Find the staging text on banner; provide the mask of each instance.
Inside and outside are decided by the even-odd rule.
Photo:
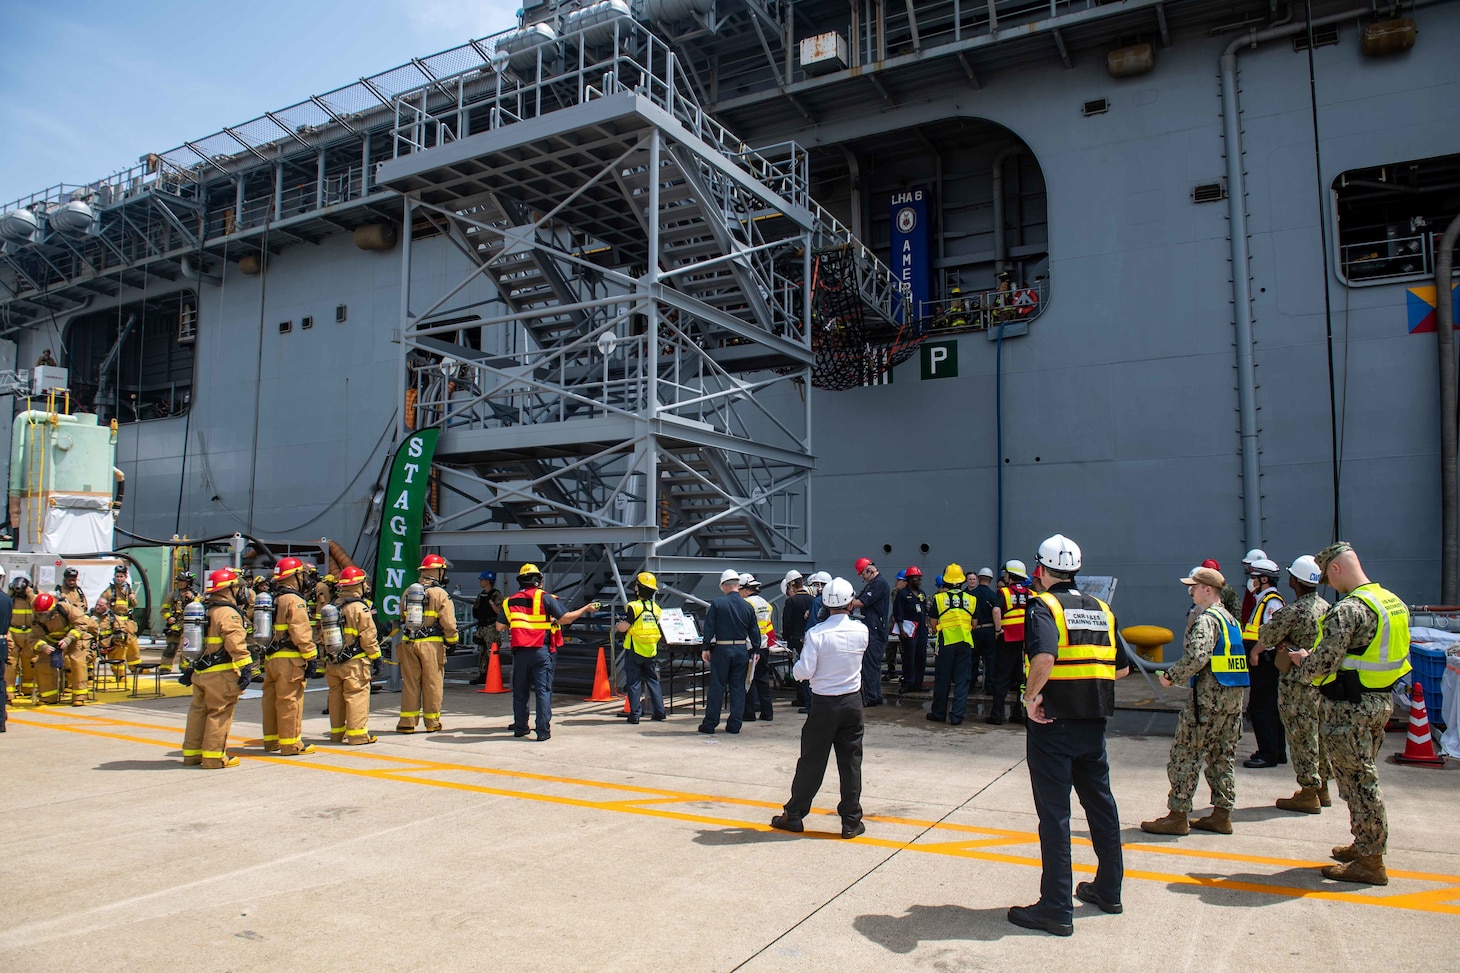
[[[384,617],[393,618],[399,614],[401,593],[414,580],[420,557],[420,542],[432,460],[440,429],[432,428],[412,433],[396,451],[384,505],[375,577],[376,600]]]

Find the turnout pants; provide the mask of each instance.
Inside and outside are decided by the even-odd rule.
[[[43,642],[38,642],[34,651],[34,670],[40,703],[54,704],[59,701],[60,693],[59,688],[61,669],[57,662],[64,664],[64,657],[60,649]]]
[[[631,649],[623,654],[625,671],[624,681],[626,695],[629,702],[631,718],[638,719],[641,715],[642,706],[641,695],[641,686],[647,689],[654,719],[665,719],[665,711],[658,671],[657,656],[645,656]]]
[[[327,664],[326,669],[331,742],[361,745],[367,741],[370,691],[370,662],[363,656],[357,656],[342,664]]]
[[[33,640],[27,635],[10,635],[11,652],[15,653],[19,676],[19,691],[22,696],[29,697],[35,693],[37,686],[37,676],[36,653]]]
[[[305,664],[303,660],[291,657],[280,658],[275,657],[266,660],[262,707],[263,740],[265,749],[287,755],[298,754],[302,748],[302,710],[305,685]]]
[[[220,769],[227,759],[227,738],[230,731],[236,703],[243,691],[238,685],[238,674],[231,669],[195,674],[192,681],[192,699],[187,719],[182,751],[184,764],[199,765],[207,769]]]
[[[399,656],[401,683],[401,708],[398,727],[415,727],[419,719],[424,717],[428,728],[437,728],[440,722],[446,654],[444,642],[438,640],[402,641]]]
[[[812,703],[801,734],[801,752],[793,778],[791,799],[784,805],[785,816],[798,821],[808,814],[823,782],[830,754],[834,749],[839,773],[841,797],[837,809],[844,826],[853,826],[862,820],[861,794],[864,723],[863,705],[860,691],[834,696],[811,694]]]
[[[1120,902],[1124,870],[1117,808],[1110,787],[1104,719],[1055,721],[1049,724],[1027,723],[1026,751],[1033,796],[1039,822],[1038,826],[1043,867],[1037,911],[1067,925],[1073,920],[1070,820],[1072,787],[1084,809],[1097,864],[1094,886],[1101,897],[1110,902]]]
[[[524,735],[528,730],[528,707],[529,697],[535,698],[536,733],[541,738],[550,733],[552,684],[555,670],[555,654],[547,646],[512,649],[513,730]]]
[[[64,664],[66,672],[66,686],[72,697],[73,702],[81,699],[88,693],[89,684],[88,663],[91,649],[87,643],[79,640],[64,652]]]

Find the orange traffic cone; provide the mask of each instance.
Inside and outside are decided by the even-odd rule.
[[[598,654],[592,693],[585,701],[599,702],[610,701],[618,697],[612,692],[609,680],[604,647],[600,645]]]
[[[493,644],[491,649],[488,670],[483,688],[477,693],[500,694],[510,692],[503,684],[498,645]]]
[[[1444,757],[1437,756],[1433,745],[1422,686],[1417,679],[1412,685],[1411,702],[1411,714],[1404,753],[1391,754],[1391,763],[1441,767],[1445,764]]]

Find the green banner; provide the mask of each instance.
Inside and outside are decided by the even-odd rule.
[[[396,451],[384,504],[375,577],[375,600],[384,618],[394,618],[399,614],[401,593],[415,578],[420,561],[420,540],[427,496],[431,464],[439,432],[436,427],[412,433]]]

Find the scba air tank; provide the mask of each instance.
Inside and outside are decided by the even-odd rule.
[[[197,601],[191,601],[185,607],[183,613],[182,644],[182,652],[185,659],[194,661],[201,653],[203,648],[206,611],[203,604]]]
[[[324,644],[327,651],[331,653],[338,652],[343,645],[343,635],[340,624],[338,609],[333,605],[324,605],[320,612],[321,630]]]
[[[266,591],[256,594],[252,620],[254,640],[265,645],[273,639],[274,607],[272,595]]]
[[[426,599],[426,589],[419,583],[413,583],[404,591],[403,602],[404,606],[403,619],[404,627],[411,629],[421,628],[424,620],[424,607]]]

